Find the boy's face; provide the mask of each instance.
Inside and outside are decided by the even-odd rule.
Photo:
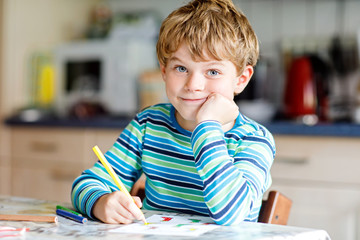
[[[173,53],[166,66],[161,66],[162,75],[166,85],[166,92],[169,100],[177,111],[176,116],[178,122],[182,127],[187,126],[191,126],[195,127],[194,123],[197,113],[210,94],[217,93],[230,100],[234,99],[234,93],[240,93],[245,87],[249,79],[244,80],[242,75],[238,76],[235,65],[230,61],[225,60],[219,61],[211,58],[205,53],[206,61],[202,60],[194,61],[186,45],[182,44],[177,51]],[[185,127],[187,130],[189,127]]]

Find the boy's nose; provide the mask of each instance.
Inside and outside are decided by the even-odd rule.
[[[189,91],[197,91],[204,90],[205,82],[202,76],[198,74],[190,74],[188,77],[185,85],[185,89]]]

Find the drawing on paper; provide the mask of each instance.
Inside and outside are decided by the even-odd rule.
[[[120,227],[116,229],[110,230],[111,232],[126,233],[148,234],[161,235],[189,236],[198,236],[206,232],[216,229],[219,226],[206,217],[202,217],[194,216],[188,217],[177,215],[155,214],[150,217],[146,218],[147,224],[139,223],[135,223]]]

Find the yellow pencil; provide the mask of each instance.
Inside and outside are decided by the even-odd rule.
[[[135,201],[134,200],[129,193],[126,188],[117,176],[113,169],[106,159],[102,152],[101,151],[98,146],[94,146],[93,149],[93,150],[105,168],[113,180],[120,190],[122,192],[129,198],[133,201]],[[139,210],[142,215],[142,220],[146,225],[146,221],[144,216],[140,209]]]

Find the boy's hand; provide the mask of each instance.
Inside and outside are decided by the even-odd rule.
[[[205,102],[199,110],[196,119],[198,124],[203,121],[210,120],[214,120],[219,122],[224,125],[233,121],[238,117],[239,111],[238,107],[233,100],[229,100],[220,94],[216,93],[212,93]]]
[[[92,212],[95,217],[105,223],[112,223],[110,224],[119,223],[128,224],[136,220],[141,220],[143,216],[138,213],[142,212],[138,209],[143,206],[139,197],[133,197],[135,202],[128,198],[125,194],[120,191],[116,191],[102,196],[98,199],[94,205]]]

